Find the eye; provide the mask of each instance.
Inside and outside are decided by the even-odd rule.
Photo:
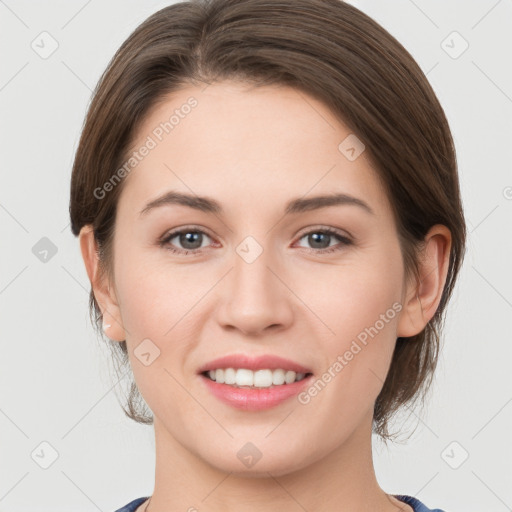
[[[340,250],[345,246],[350,245],[353,243],[351,239],[344,235],[340,232],[332,228],[317,228],[319,229],[312,230],[302,235],[300,240],[307,238],[308,243],[312,244],[313,248],[308,250],[318,253],[328,253]],[[342,243],[331,246],[329,242],[337,240]]]
[[[183,254],[200,254],[205,247],[203,244],[205,238],[212,239],[205,231],[191,227],[184,227],[166,234],[159,242],[160,246],[174,253]],[[311,248],[303,247],[311,252],[323,254],[341,250],[346,246],[353,244],[352,240],[340,232],[333,228],[325,227],[327,228],[316,228],[305,233],[298,239],[301,240],[307,238],[307,243],[312,244]],[[338,240],[339,244],[331,245],[331,242]],[[181,245],[182,247],[176,247],[175,244]]]
[[[184,254],[195,253],[200,253],[203,246],[204,237],[211,238],[208,234],[201,230],[193,228],[181,228],[165,235],[160,241],[159,244],[171,252]],[[176,243],[180,244],[183,248],[177,248],[170,242],[176,238]]]

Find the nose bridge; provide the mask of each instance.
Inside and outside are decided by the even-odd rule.
[[[277,267],[279,258],[274,257],[270,248],[265,247],[252,237],[246,237],[235,249],[236,253],[233,257],[233,269],[230,274],[228,295],[223,305],[221,321],[225,324],[230,324],[245,332],[254,331],[260,331],[271,325],[284,324],[290,321],[291,313],[287,289],[274,273],[280,273]]]
[[[234,258],[233,281],[233,297],[236,297],[238,301],[242,301],[252,308],[257,307],[259,303],[266,303],[276,296],[276,285],[275,278],[269,268],[273,266],[272,261],[276,261],[267,243],[265,248],[255,238],[248,236],[236,248],[236,255]]]

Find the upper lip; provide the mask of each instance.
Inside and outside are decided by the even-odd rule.
[[[279,356],[268,354],[257,356],[251,356],[243,354],[233,354],[221,357],[204,364],[198,369],[198,373],[202,373],[211,370],[230,368],[240,368],[249,369],[254,371],[262,369],[268,369],[272,370],[276,369],[291,370],[297,373],[311,373],[311,370],[296,362]]]

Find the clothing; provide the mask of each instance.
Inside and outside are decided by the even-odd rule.
[[[431,509],[427,508],[425,504],[413,497],[406,495],[392,495],[397,499],[411,506],[414,510],[414,512],[445,512],[440,509]],[[145,501],[150,497],[142,497],[137,499],[136,499],[114,512],[133,512]]]
[[[143,498],[138,498],[119,509],[114,512],[133,512],[145,501],[150,497],[141,497]]]
[[[392,495],[397,499],[409,505],[413,508],[414,512],[445,512],[440,509],[431,509],[427,508],[425,504],[424,504],[416,498],[406,495]]]

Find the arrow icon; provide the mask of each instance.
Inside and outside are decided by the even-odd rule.
[[[355,161],[359,156],[365,149],[365,146],[361,140],[354,134],[349,134],[338,146],[338,150],[350,161]]]

